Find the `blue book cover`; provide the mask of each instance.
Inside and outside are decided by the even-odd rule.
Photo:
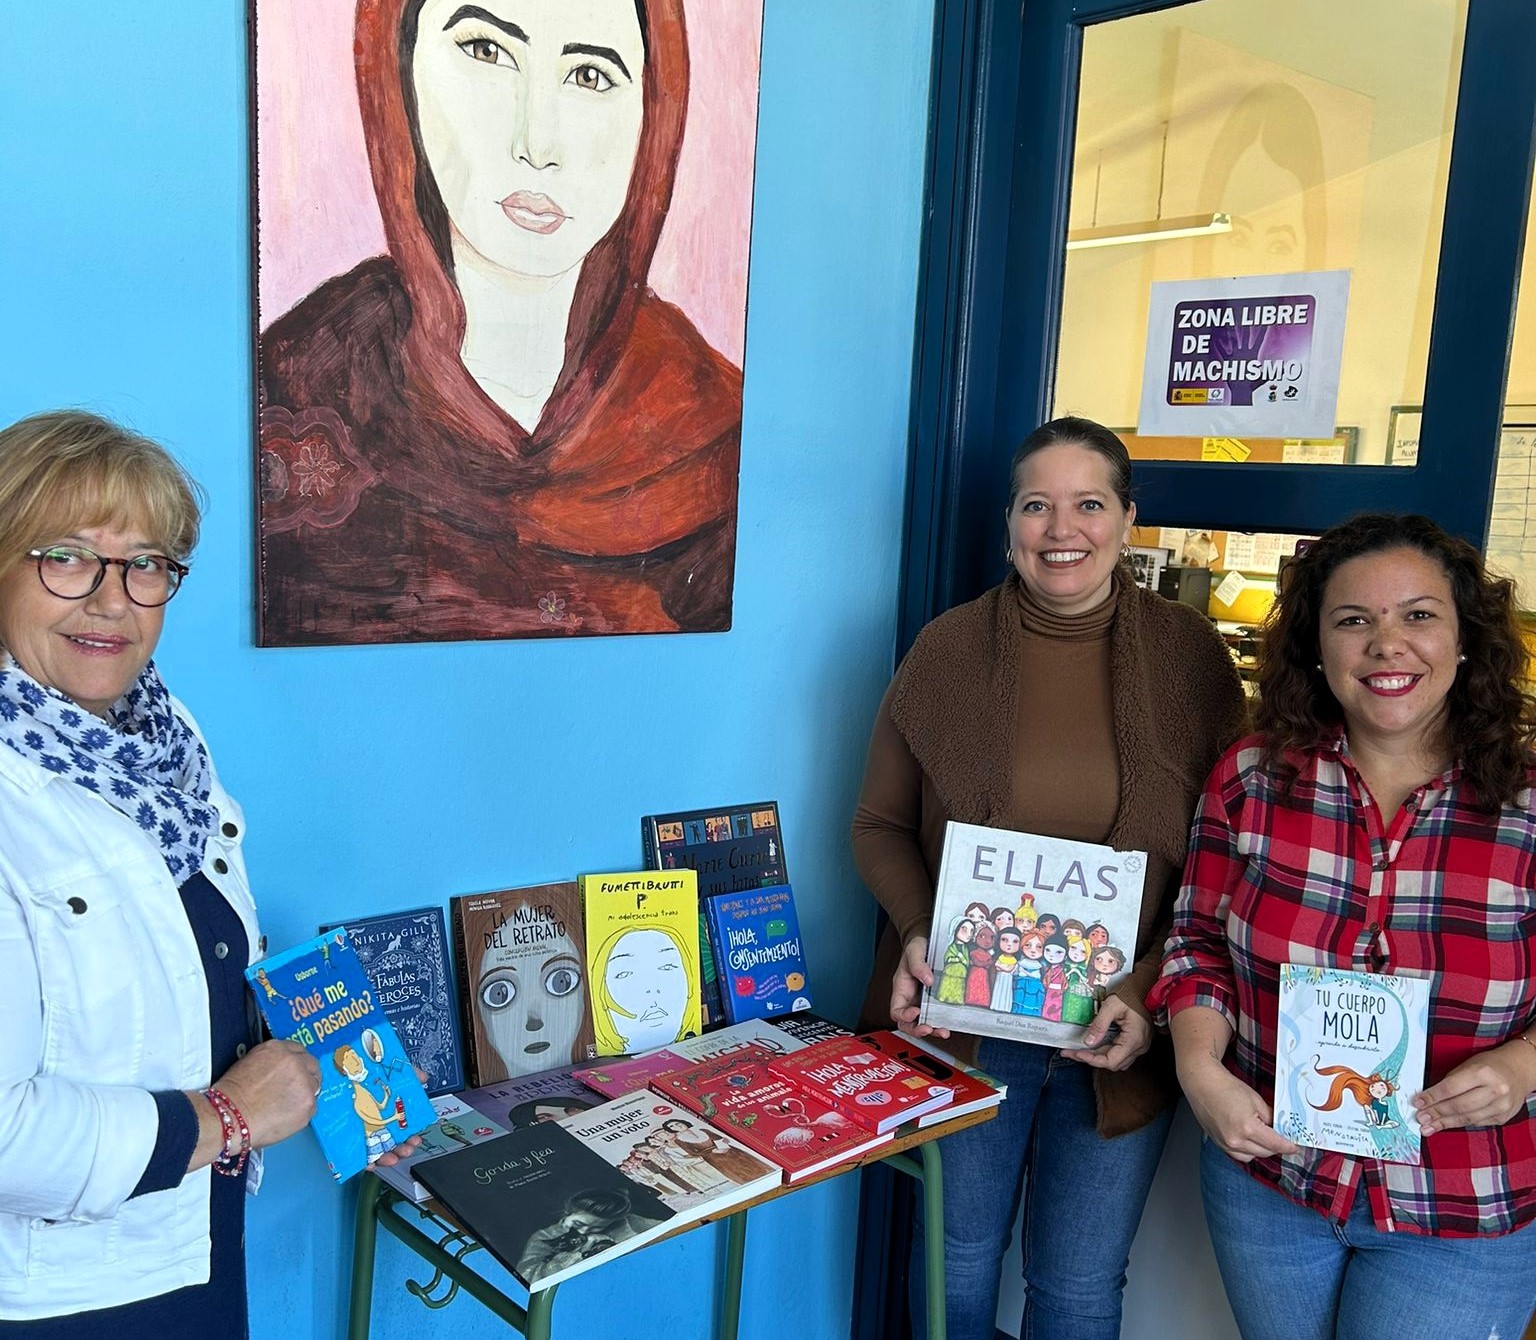
[[[379,1002],[414,1064],[427,1073],[427,1093],[434,1097],[464,1089],[466,1081],[460,1030],[456,983],[449,953],[445,916],[441,907],[427,907],[404,912],[354,918],[321,927],[322,932],[344,926]]]
[[[322,1084],[312,1125],[336,1181],[345,1180],[436,1120],[435,1112],[343,928],[337,928],[246,968],[246,975],[272,1035],[304,1046],[318,1061]]]
[[[791,886],[781,884],[742,892],[719,895],[707,903],[726,1012],[732,1023],[787,1014],[812,1007],[807,969]]]
[[[705,1029],[721,1026],[730,1020],[722,1001],[719,971],[710,945],[706,910],[709,900],[719,895],[788,881],[776,801],[759,802],[645,816],[641,821],[645,864],[654,870],[693,869],[698,876],[702,1003]]]

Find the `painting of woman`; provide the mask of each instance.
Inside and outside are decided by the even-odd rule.
[[[722,630],[731,624],[742,375],[680,308],[656,295],[646,282],[673,196],[691,78],[683,0],[359,0],[354,45],[361,126],[387,250],[324,282],[261,331],[258,350],[261,642],[282,645]]]

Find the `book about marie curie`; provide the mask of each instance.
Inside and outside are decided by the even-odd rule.
[[[935,985],[922,992],[920,1022],[928,1025],[1058,1047],[1079,1046],[1101,1000],[1128,972],[1134,959],[1146,860],[1144,852],[952,821],[947,826],[927,951]]]
[[[1411,1099],[1423,1088],[1430,984],[1424,979],[1284,963],[1280,971],[1274,1128],[1296,1144],[1397,1163],[1419,1165],[1421,1136]]]
[[[272,1036],[302,1044],[319,1063],[321,1083],[311,1124],[336,1181],[346,1180],[433,1123],[437,1116],[364,970],[345,928],[338,927],[247,968],[246,975]]]

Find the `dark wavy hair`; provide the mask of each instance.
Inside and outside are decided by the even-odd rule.
[[[1258,677],[1261,696],[1256,718],[1271,763],[1293,773],[1285,758],[1286,750],[1317,747],[1343,723],[1342,708],[1317,667],[1320,659],[1320,627],[1325,586],[1335,571],[1350,559],[1395,549],[1413,549],[1437,563],[1449,580],[1458,619],[1461,649],[1465,657],[1446,698],[1449,737],[1481,807],[1491,811],[1512,800],[1523,785],[1536,732],[1536,700],[1523,689],[1529,658],[1518,621],[1513,582],[1489,574],[1477,549],[1423,516],[1370,513],[1332,527],[1283,568],[1275,602],[1264,629]]]

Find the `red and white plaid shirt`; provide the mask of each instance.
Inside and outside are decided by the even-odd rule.
[[[1181,891],[1161,973],[1148,1001],[1159,1023],[1191,1005],[1219,1009],[1235,1030],[1226,1065],[1273,1104],[1279,968],[1285,962],[1426,978],[1431,984],[1425,1083],[1431,1086],[1475,1053],[1500,1045],[1536,1022],[1536,822],[1530,786],[1493,816],[1475,809],[1457,766],[1413,792],[1386,828],[1341,739],[1293,758],[1300,771],[1289,789],[1264,760],[1260,736],[1231,746],[1208,779],[1195,818]],[[1536,1219],[1536,1100],[1502,1125],[1446,1130],[1425,1138],[1419,1168],[1312,1149],[1251,1162],[1253,1175],[1336,1221],[1347,1218],[1362,1178],[1378,1228],[1447,1237],[1500,1235]]]

